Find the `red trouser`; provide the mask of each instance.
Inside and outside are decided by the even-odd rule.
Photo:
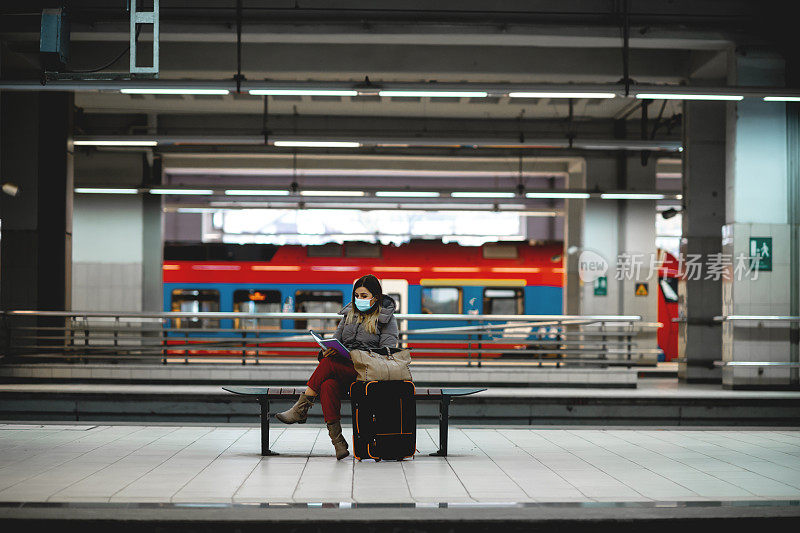
[[[324,419],[328,423],[340,420],[341,397],[349,393],[349,387],[356,380],[357,374],[351,361],[338,357],[324,357],[320,362],[308,381],[307,385],[319,395],[321,401]]]

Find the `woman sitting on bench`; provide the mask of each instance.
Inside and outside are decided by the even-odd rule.
[[[357,279],[353,286],[352,302],[347,305],[338,313],[343,316],[334,335],[348,350],[359,349],[376,349],[386,347],[396,347],[398,342],[398,328],[397,321],[393,314],[395,310],[395,303],[392,298],[383,294],[379,280],[374,275],[367,275]],[[289,410],[276,414],[276,419],[288,424],[306,422],[308,411],[317,395],[321,396],[322,410],[338,460],[349,456],[348,445],[342,434],[340,409],[342,396],[348,394],[350,385],[355,381],[357,375],[351,360],[338,355],[335,349],[330,348],[319,354],[320,362],[308,381],[306,390]]]

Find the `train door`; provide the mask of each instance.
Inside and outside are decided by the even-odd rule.
[[[383,279],[381,282],[383,292],[394,299],[396,307],[396,313],[408,314],[408,281],[403,279]],[[398,321],[398,326],[401,332],[407,329],[407,320]]]

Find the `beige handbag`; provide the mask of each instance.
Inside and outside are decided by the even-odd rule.
[[[356,380],[364,381],[412,380],[411,373],[409,367],[411,360],[410,349],[405,349],[394,352],[390,355],[386,355],[370,351],[355,349],[350,351],[350,355],[355,369],[358,375]]]

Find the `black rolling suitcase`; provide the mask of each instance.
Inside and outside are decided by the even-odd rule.
[[[356,381],[350,386],[353,426],[353,456],[360,460],[370,458],[377,460],[386,459],[400,460],[414,455],[416,442],[416,406],[414,397],[415,391],[414,384],[410,381]]]

